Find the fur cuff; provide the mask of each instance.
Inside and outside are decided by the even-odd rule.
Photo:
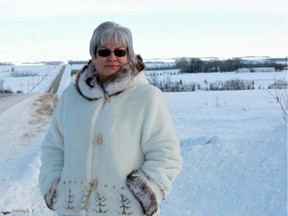
[[[56,195],[56,191],[57,187],[58,184],[60,179],[59,178],[55,178],[51,184],[51,186],[48,192],[44,197],[47,207],[51,210],[55,210],[53,206],[53,200]]]
[[[136,170],[127,176],[127,185],[132,192],[135,197],[140,203],[142,207],[143,211],[146,216],[153,216],[158,210],[160,206],[160,202],[163,200],[164,196],[163,192],[161,191],[160,186],[146,175],[143,171],[138,171]]]

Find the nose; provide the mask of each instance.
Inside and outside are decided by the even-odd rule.
[[[111,52],[110,56],[108,56],[108,60],[111,61],[115,61],[117,58],[114,53],[115,52]]]

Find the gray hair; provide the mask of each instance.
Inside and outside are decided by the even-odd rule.
[[[130,30],[127,28],[119,25],[119,24],[110,21],[100,24],[94,31],[92,37],[90,41],[90,55],[94,58],[96,58],[96,51],[98,47],[113,43],[113,44],[122,45],[126,47],[128,51],[128,54],[130,59],[134,59],[135,58],[135,54],[133,48],[132,34]]]

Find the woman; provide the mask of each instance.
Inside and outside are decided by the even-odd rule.
[[[105,22],[98,26],[93,33],[90,43],[90,53],[93,59],[82,70],[78,75],[75,83],[70,85],[63,93],[53,115],[49,130],[42,144],[42,162],[39,180],[41,192],[49,208],[56,211],[58,215],[88,216],[105,215],[145,215],[149,216],[160,215],[160,203],[171,190],[173,180],[180,170],[182,163],[179,146],[168,110],[162,93],[156,87],[150,86],[143,73],[144,66],[141,57],[134,54],[130,30],[112,22]]]

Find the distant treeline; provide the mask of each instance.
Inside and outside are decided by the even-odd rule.
[[[288,65],[281,64],[276,62],[272,60],[258,61],[247,61],[243,60],[240,58],[236,58],[224,60],[215,59],[211,60],[202,60],[199,58],[194,58],[188,59],[186,58],[176,59],[176,63],[175,67],[182,70],[180,71],[183,73],[187,73],[208,72],[228,72],[235,71],[241,68],[248,68],[248,69],[268,67],[275,68],[275,70],[283,70]]]
[[[0,65],[6,66],[10,65],[14,65],[12,63],[8,62],[0,62]]]
[[[39,62],[22,62],[23,65],[27,64],[31,65],[36,64],[53,65],[57,65],[62,64],[64,63],[61,61],[41,61]],[[0,65],[3,66],[12,66],[16,64],[9,62],[8,62],[0,62]]]
[[[85,65],[89,62],[85,60],[86,61],[82,60],[68,60],[68,64],[73,65],[74,64],[75,65],[76,64]]]

